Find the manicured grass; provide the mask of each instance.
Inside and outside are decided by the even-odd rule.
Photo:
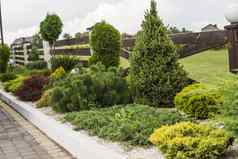
[[[194,55],[180,60],[181,64],[185,67],[184,68],[188,73],[191,78],[204,83],[208,84],[217,85],[223,82],[226,80],[238,79],[238,76],[237,76],[233,74],[229,73],[228,58],[228,50],[226,49],[223,49],[219,50],[210,50],[202,52],[199,54]],[[120,61],[121,59],[120,66],[124,68],[128,68],[130,65],[128,60],[124,58],[120,57]],[[87,60],[91,57],[89,56],[81,56],[80,58],[83,60]]]
[[[193,56],[185,58],[180,60],[181,64],[183,64],[185,69],[189,74],[191,78],[204,83],[208,84],[217,85],[227,80],[237,79],[237,76],[233,75],[234,74],[229,73],[228,58],[228,53],[227,49],[223,49],[219,50],[209,50]]]

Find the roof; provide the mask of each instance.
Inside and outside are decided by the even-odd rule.
[[[29,43],[27,42],[32,43],[33,41],[33,37],[32,36],[30,37],[24,37],[18,38],[13,41],[12,45],[17,44]]]
[[[212,25],[214,24],[209,24],[207,25],[206,26],[202,28],[202,30],[211,29],[211,28],[215,30],[219,30],[218,26],[217,25],[217,24]]]

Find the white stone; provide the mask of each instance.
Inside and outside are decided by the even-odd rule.
[[[238,3],[234,3],[236,4],[232,4],[227,7],[225,13],[225,18],[231,23],[238,23]]]

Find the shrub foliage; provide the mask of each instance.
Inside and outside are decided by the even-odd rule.
[[[57,85],[53,92],[52,98],[53,106],[56,111],[65,112],[70,112],[74,111],[87,110],[93,107],[105,107],[112,106],[116,104],[127,104],[130,100],[130,96],[128,86],[126,80],[121,77],[119,69],[115,68],[111,68],[107,69],[101,64],[96,64],[98,65],[92,66],[88,69],[82,70],[80,74],[71,75],[60,82],[59,81]]]
[[[46,18],[41,22],[40,27],[40,33],[43,39],[49,42],[49,43],[51,47],[51,53],[52,51],[52,47],[57,39],[58,39],[59,35],[63,32],[62,31],[63,24],[59,16],[55,14],[49,15],[51,14],[47,14]]]
[[[42,69],[46,69],[47,67],[47,62],[43,61],[33,61],[35,62],[31,62],[26,65],[27,68],[32,70],[33,69],[40,69],[38,70]]]
[[[90,44],[93,51],[93,55],[91,61],[90,59],[91,63],[93,63],[100,62],[107,67],[114,66],[119,66],[120,59],[121,43],[121,37],[120,32],[111,25],[104,21],[100,23],[97,23],[93,28],[90,39]]]
[[[228,147],[232,145],[234,139],[228,133],[221,129],[212,128],[206,125],[201,125],[188,122],[184,122],[171,126],[163,126],[155,131],[150,137],[150,141],[155,145],[165,154],[167,159],[217,159],[221,157],[227,149]]]
[[[36,101],[40,99],[43,91],[44,86],[49,83],[49,78],[44,76],[32,76],[23,81],[25,82],[18,88],[16,92],[16,96],[18,96],[21,100],[26,101]]]
[[[10,56],[10,48],[6,45],[0,45],[0,73],[6,73],[8,65],[8,63]]]
[[[202,84],[194,84],[184,88],[180,93],[179,92],[175,98],[175,106],[180,110],[188,114],[189,115],[198,119],[205,119],[209,117],[209,116],[218,112],[218,106],[219,106],[223,103],[223,99],[219,92]]]
[[[7,81],[9,82],[4,83],[4,88],[7,92],[16,93],[17,90],[22,86],[23,82],[26,78],[26,77],[19,76],[19,77],[13,80]]]
[[[130,68],[131,83],[134,94],[135,100],[138,103],[144,103],[150,105],[156,106],[173,105],[173,100],[177,92],[178,92],[185,86],[187,81],[186,74],[182,67],[178,62],[178,55],[176,51],[175,46],[170,39],[167,34],[167,30],[166,28],[157,14],[156,6],[156,2],[152,0],[151,5],[151,9],[147,11],[145,15],[145,19],[142,24],[142,30],[138,33],[134,50],[130,58],[131,70]]]
[[[60,67],[54,71],[51,75],[50,78],[53,80],[58,80],[65,76],[66,74],[66,73],[63,67]]]
[[[163,125],[170,125],[180,121],[184,121],[188,119],[186,119],[177,112],[172,110],[160,110],[152,107],[141,105],[129,105],[125,106],[118,106],[109,108],[99,109],[89,111],[85,111],[70,113],[65,116],[65,119],[75,125],[76,129],[80,130],[84,130],[88,131],[92,135],[96,135],[102,138],[108,139],[114,141],[124,142],[130,145],[145,146],[150,145],[148,139],[151,133],[157,128]]]
[[[18,77],[13,73],[3,73],[5,74],[0,74],[0,81],[3,82],[7,82],[15,79]]]
[[[51,102],[51,100],[53,89],[48,89],[50,90],[45,91],[40,99],[41,100],[38,100],[36,104],[37,108],[41,108],[50,106]]]
[[[71,71],[74,67],[80,63],[80,59],[76,57],[68,56],[59,56],[51,58],[51,66],[53,71],[54,71],[60,67],[63,67],[66,72],[67,72]]]

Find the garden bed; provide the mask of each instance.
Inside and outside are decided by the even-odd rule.
[[[24,102],[20,101],[15,97],[10,94],[0,90],[0,98],[6,103],[18,112],[32,123],[49,137],[53,140],[72,154],[73,156],[84,159],[94,158],[109,159],[148,159],[146,158],[155,159],[164,159],[160,152],[156,151],[158,150],[154,148],[143,149],[145,148],[138,148],[138,147],[127,149],[128,147],[123,146],[117,143],[112,143],[104,140],[97,137],[90,136],[84,131],[74,131],[72,126],[70,124],[59,121],[59,116],[61,116],[57,114],[52,116],[46,114],[52,114],[52,111],[49,109],[38,109],[34,108],[34,104],[29,102]]]

